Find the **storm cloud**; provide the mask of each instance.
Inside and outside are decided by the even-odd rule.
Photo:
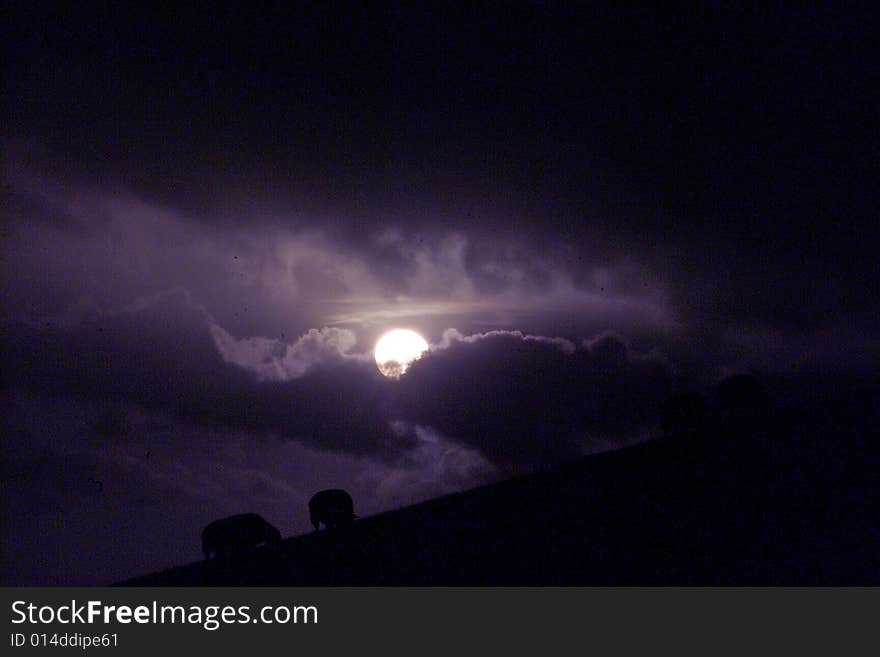
[[[646,438],[655,423],[658,405],[669,391],[670,373],[662,358],[634,354],[616,335],[604,335],[576,346],[566,340],[527,335],[517,332],[498,331],[466,337],[452,330],[445,333],[443,343],[409,368],[401,387],[405,412],[417,422],[429,425],[480,449],[499,463],[546,464],[571,458],[605,439],[622,446],[628,441]]]

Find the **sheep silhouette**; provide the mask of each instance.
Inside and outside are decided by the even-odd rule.
[[[327,529],[335,529],[352,524],[353,520],[357,517],[353,510],[353,501],[349,493],[341,489],[327,489],[314,494],[309,502],[310,520],[317,532],[322,522]]]
[[[254,513],[246,513],[217,520],[206,526],[202,532],[202,542],[203,550],[206,559],[210,559],[212,554],[216,557],[228,557],[244,552],[261,544],[274,544],[280,542],[281,536],[280,531],[259,515]]]

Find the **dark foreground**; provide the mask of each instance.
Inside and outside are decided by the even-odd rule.
[[[586,458],[552,469],[356,521],[350,528],[292,537],[275,546],[263,546],[235,559],[212,559],[125,581],[122,585],[147,586],[264,585],[833,585],[880,585],[880,529],[878,525],[878,449],[872,440],[871,413],[846,407],[775,416],[773,426],[748,425],[672,436],[619,451]]]

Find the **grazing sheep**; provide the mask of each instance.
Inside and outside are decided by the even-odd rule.
[[[327,489],[317,493],[310,499],[309,504],[310,518],[316,532],[322,522],[326,528],[337,528],[351,524],[356,516],[353,510],[353,502],[351,497],[345,490],[337,489]]]
[[[264,543],[278,543],[281,539],[280,531],[269,523],[259,515],[254,513],[247,513],[229,517],[214,521],[205,527],[202,532],[202,541],[205,558],[209,559],[212,554],[217,557],[226,556],[245,551]]]

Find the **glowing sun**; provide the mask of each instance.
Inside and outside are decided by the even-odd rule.
[[[395,329],[383,334],[376,344],[374,351],[374,357],[378,368],[383,375],[392,378],[398,378],[407,370],[411,363],[418,359],[430,347],[424,338],[414,331],[406,329]]]

